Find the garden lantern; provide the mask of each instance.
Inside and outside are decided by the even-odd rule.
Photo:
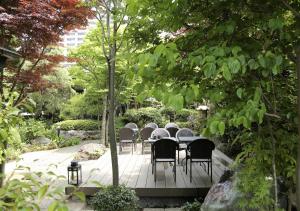
[[[82,182],[82,172],[81,165],[76,161],[71,161],[71,163],[68,167],[68,184],[77,186],[81,184]]]

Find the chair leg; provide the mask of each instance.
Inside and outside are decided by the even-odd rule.
[[[132,155],[133,153],[134,145],[133,141],[131,144],[132,146]]]
[[[142,140],[142,154],[144,154],[144,142]]]
[[[211,177],[211,184],[213,182],[212,175],[212,159],[210,165]]]
[[[174,165],[174,178],[176,184],[176,160],[175,158]]]
[[[179,149],[178,151],[178,165],[179,163]]]
[[[190,159],[190,182],[192,182],[192,159]]]
[[[154,164],[154,180],[156,183],[156,162],[154,161],[153,160]]]
[[[186,166],[185,164],[186,168],[186,175],[187,173],[187,169],[188,165],[187,167],[188,163],[188,158],[186,158]]]

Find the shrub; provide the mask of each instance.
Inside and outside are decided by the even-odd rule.
[[[122,185],[116,187],[114,186],[109,186],[101,188],[99,192],[97,192],[93,198],[92,197],[91,203],[94,209],[98,211],[106,211],[110,210],[117,211],[131,211],[136,210],[138,209],[137,202],[137,198],[134,191]]]
[[[127,110],[123,117],[123,121],[125,124],[129,122],[133,122],[137,124],[139,127],[140,128],[144,127],[145,124],[150,122],[154,122],[161,126],[162,122],[162,117],[158,109],[150,107],[144,107],[146,108],[135,109],[131,109]]]
[[[195,201],[191,203],[189,202],[187,202],[182,208],[181,207],[182,211],[200,211],[201,207],[201,203],[199,201],[195,200]]]
[[[47,130],[47,126],[44,122],[35,120],[36,119],[29,119],[25,121],[19,126],[19,131],[21,138],[22,142],[27,143],[28,143],[35,138],[45,136],[45,137],[49,137],[51,132],[48,128]]]
[[[185,121],[189,121],[190,118],[194,118],[198,116],[196,115],[199,115],[197,111],[192,109],[183,109],[181,110],[176,112],[176,115],[175,120],[178,121],[184,122]]]
[[[54,124],[53,127],[54,128],[58,128],[56,127],[60,126],[61,130],[98,130],[100,123],[99,121],[91,120],[66,120]]]
[[[72,137],[67,139],[62,137],[57,137],[56,139],[52,140],[54,144],[55,143],[57,146],[57,147],[61,148],[64,147],[78,145],[80,143],[81,139],[76,137]]]

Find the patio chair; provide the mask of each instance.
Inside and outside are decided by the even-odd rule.
[[[156,163],[161,162],[166,162],[171,163],[169,162],[174,162],[173,170],[174,174],[174,180],[176,183],[176,151],[178,148],[178,143],[175,141],[171,139],[165,138],[158,140],[157,141],[153,143],[153,154],[152,171],[152,175],[154,171],[154,180],[156,183]]]
[[[138,128],[137,124],[133,123],[128,123],[123,127],[128,128],[130,128],[134,130],[138,129]]]
[[[194,134],[192,130],[187,128],[182,128],[178,130],[175,136],[178,141],[179,139],[179,137],[187,137],[194,136]],[[179,143],[178,158],[178,165],[179,163],[179,152],[183,150],[186,150],[187,146],[185,143],[181,143],[180,145]]]
[[[158,128],[158,125],[157,124],[152,122],[153,123],[149,123],[145,125],[145,129],[147,127],[154,128],[154,129]]]
[[[176,138],[176,134],[179,129],[176,127],[170,127],[166,128],[170,135],[172,137]]]
[[[144,145],[147,143],[149,143],[148,139],[150,138],[152,133],[155,129],[151,127],[147,127],[143,128],[140,132],[140,136],[142,144],[142,154],[144,154]]]
[[[138,138],[138,128],[137,124],[133,123],[129,122],[131,123],[128,123],[123,127],[128,128],[129,128],[133,130],[134,132],[134,140],[136,141]]]
[[[187,175],[188,160],[190,160],[190,182],[192,182],[192,164],[193,162],[197,162],[201,164],[203,164],[207,163],[207,170],[204,164],[204,170],[210,175],[211,183],[212,181],[212,152],[215,148],[215,144],[211,141],[207,139],[196,139],[196,140],[192,142],[187,146],[186,155],[186,173]]]
[[[154,130],[151,134],[151,138],[155,139],[159,139],[167,137],[170,137],[170,134],[166,129],[162,128],[158,128]]]
[[[174,127],[179,128],[179,127],[176,123],[170,122],[171,123],[167,123],[165,126],[166,129],[170,127]]]
[[[135,132],[130,128],[121,128],[119,131],[119,135],[120,141],[119,146],[120,144],[120,152],[122,151],[122,147],[124,147],[121,145],[127,144],[131,144],[132,146],[132,154],[133,152],[133,148],[137,147],[135,145],[135,140],[134,135],[135,137]]]

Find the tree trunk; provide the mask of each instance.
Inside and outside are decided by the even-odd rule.
[[[107,60],[108,69],[109,75],[109,119],[109,138],[111,154],[112,169],[113,179],[113,185],[118,187],[119,183],[119,176],[118,161],[117,148],[115,134],[115,119],[114,121],[115,115],[115,76],[116,50],[117,28],[117,23],[113,14],[110,14],[110,11],[107,11],[107,36],[109,41],[109,57]],[[112,36],[111,35],[111,29],[110,25],[111,17],[113,21],[113,25]],[[108,1],[108,5],[107,5],[110,10],[111,7],[111,1]],[[113,7],[111,10],[113,11]],[[116,5],[113,6],[116,7]]]
[[[3,148],[4,146],[2,156],[3,160],[0,164],[0,187],[4,186],[3,185],[3,184],[5,177],[5,167],[6,159],[6,155],[4,150],[8,149],[7,148],[7,141],[4,141],[3,144]]]
[[[298,139],[300,139],[300,46],[298,46],[296,50],[297,58],[296,64],[297,78],[298,91],[297,95],[298,95],[297,102],[298,106],[297,104],[298,110],[297,108],[298,116],[298,132],[299,136]],[[296,167],[297,165],[296,174],[296,199],[298,210],[300,210],[300,140],[298,140],[297,153],[297,162]]]
[[[103,98],[103,110],[102,115],[101,130],[101,135],[100,144],[101,144],[105,145],[106,143],[106,120],[107,120],[106,116],[107,110],[107,95],[105,94]]]

